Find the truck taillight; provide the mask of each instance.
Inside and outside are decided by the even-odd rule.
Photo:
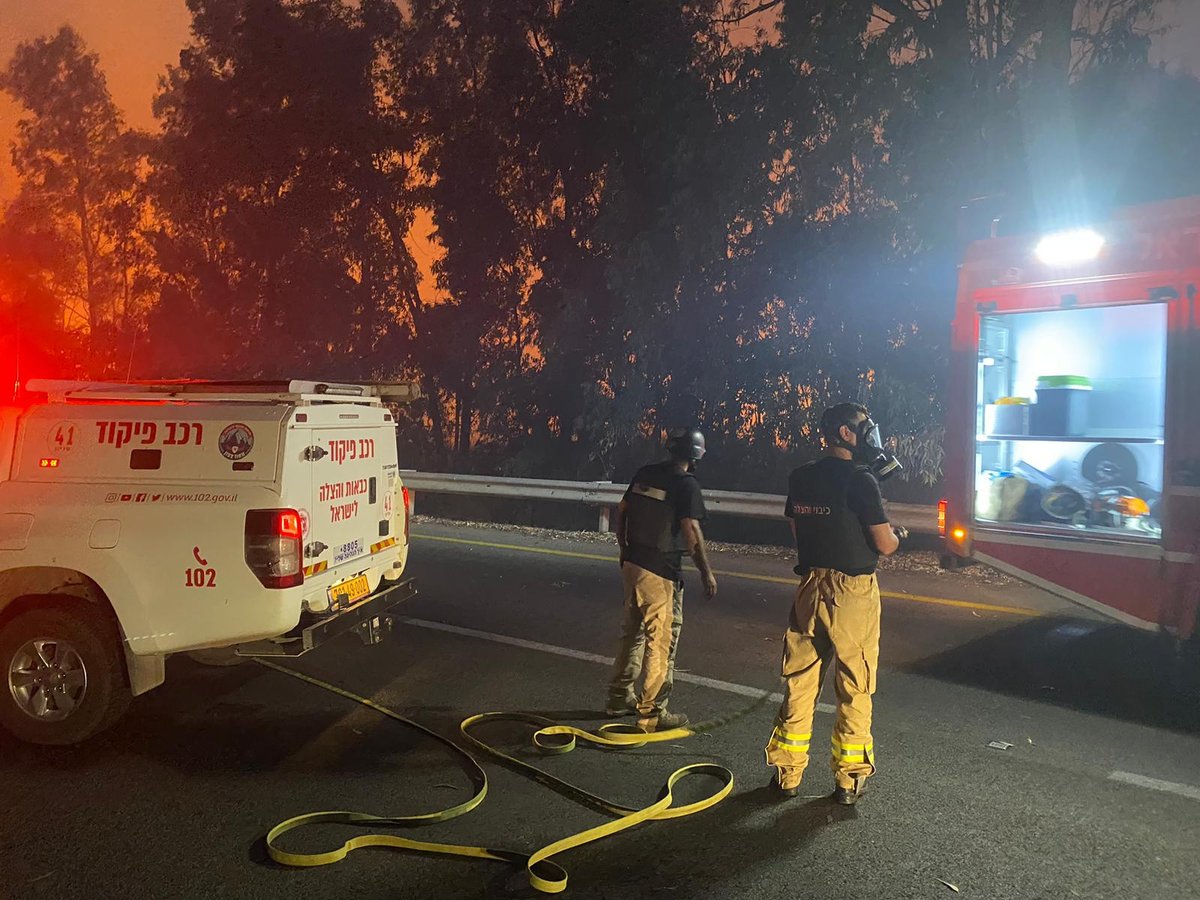
[[[948,502],[945,498],[938,501],[937,510],[938,533],[940,537],[945,538],[947,530],[947,520]]]
[[[299,513],[294,509],[261,509],[247,511],[245,525],[245,560],[250,569],[265,587],[277,589],[303,584],[303,554],[301,540],[301,521]]]
[[[404,510],[404,535],[405,543],[409,542],[409,529],[411,514],[410,494],[407,486],[402,486],[402,499]]]

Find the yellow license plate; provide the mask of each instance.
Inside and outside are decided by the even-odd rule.
[[[351,604],[371,593],[368,578],[364,575],[342,582],[329,589],[329,596],[332,603],[336,605],[342,604],[347,605]]]

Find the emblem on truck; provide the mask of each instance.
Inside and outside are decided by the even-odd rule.
[[[254,441],[252,430],[247,425],[240,423],[228,425],[221,433],[218,440],[218,447],[223,457],[233,461],[241,460],[252,450]]]

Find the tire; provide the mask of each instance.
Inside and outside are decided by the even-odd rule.
[[[26,609],[0,626],[0,725],[21,741],[44,745],[68,745],[82,742],[115,724],[131,703],[119,633],[113,621],[100,610],[82,601],[53,605],[49,600],[48,605]],[[41,690],[48,683],[49,691]]]
[[[213,648],[191,651],[186,654],[193,661],[204,666],[217,667],[229,667],[238,666],[248,662],[250,658],[237,655],[233,647]]]

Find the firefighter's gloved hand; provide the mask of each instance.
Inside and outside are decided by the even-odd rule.
[[[909,530],[903,526],[892,526],[898,540],[906,540],[909,536]]]
[[[706,598],[710,600],[716,596],[718,588],[716,578],[710,573],[704,580],[704,587]]]

